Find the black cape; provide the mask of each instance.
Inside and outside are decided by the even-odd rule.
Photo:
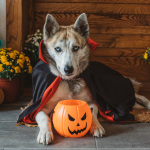
[[[108,120],[110,121],[117,122],[122,122],[132,120],[134,120],[134,115],[129,113],[132,109],[135,103],[135,94],[133,86],[130,80],[129,79],[124,77],[118,72],[99,62],[90,62],[88,67],[84,70],[81,76],[83,78],[87,85],[89,89],[99,108],[99,113]],[[28,107],[21,113],[19,117],[18,122],[32,123],[32,124],[36,123],[35,118],[36,115],[44,106],[50,99],[53,95],[57,89],[61,80],[61,78],[56,76],[51,73],[47,63],[46,64],[44,59],[38,63],[33,70],[32,76],[33,96],[33,104]]]

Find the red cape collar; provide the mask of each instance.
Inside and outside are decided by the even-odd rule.
[[[99,44],[94,41],[93,40],[89,38],[88,41],[88,43],[91,48],[91,53],[94,51]],[[39,58],[44,62],[48,64],[44,58],[42,52],[41,48],[43,41],[43,39],[40,43],[39,48]]]

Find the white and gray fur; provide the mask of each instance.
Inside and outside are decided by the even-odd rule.
[[[59,26],[57,22],[53,16],[49,14],[47,15],[46,20],[43,31],[44,37],[44,45],[42,49],[45,60],[49,63],[49,67],[51,71],[54,75],[59,76],[63,79],[60,84],[57,90],[51,99],[42,109],[36,116],[36,120],[40,129],[39,136],[38,134],[37,140],[39,143],[48,144],[52,142],[54,138],[51,126],[52,126],[51,121],[48,116],[54,108],[59,101],[65,99],[80,99],[86,101],[89,105],[92,111],[92,125],[90,129],[90,133],[97,137],[101,137],[105,134],[105,130],[100,124],[97,118],[98,108],[94,101],[90,92],[84,80],[78,77],[85,70],[89,63],[90,55],[90,48],[88,44],[89,32],[89,26],[87,20],[86,13],[82,13],[77,19],[74,25],[68,26]],[[150,110],[150,102],[144,97],[136,94],[137,99],[142,103]],[[140,84],[136,82],[132,81],[135,88],[139,89]],[[77,51],[74,51],[74,46],[80,47]],[[61,51],[56,51],[57,46],[61,48]],[[65,66],[68,69],[72,70],[66,73]]]

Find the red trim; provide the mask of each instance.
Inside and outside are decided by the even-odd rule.
[[[127,121],[118,121],[120,122],[114,121],[114,115],[110,116],[106,115],[111,112],[111,110],[103,112],[97,103],[97,107],[98,105],[100,115],[109,121],[117,123],[125,123]]]
[[[108,111],[107,111],[103,112],[99,106],[99,112],[101,116],[112,122],[116,122],[112,119],[114,119],[114,115],[110,116],[105,115],[108,113]],[[109,113],[110,112],[111,112],[110,110]]]
[[[48,64],[44,58],[42,52],[41,48],[43,41],[43,39],[40,43],[39,48],[39,58],[44,62]]]
[[[96,49],[99,44],[100,43],[97,43],[91,39],[89,37],[88,43],[91,49],[91,53]]]
[[[26,123],[33,123],[31,124],[36,123],[35,118],[36,114],[40,111],[51,98],[53,96],[57,89],[60,83],[61,79],[60,77],[57,77],[50,86],[46,89],[44,93],[39,107],[34,111],[30,114],[28,116],[24,117],[22,121]]]
[[[111,112],[111,110],[107,111],[104,112],[105,115]]]
[[[91,53],[96,49],[99,44],[94,41],[93,40],[89,38],[88,41],[88,43],[91,49]],[[39,58],[44,62],[48,64],[44,58],[42,52],[41,48],[43,41],[43,39],[40,43],[39,48]]]

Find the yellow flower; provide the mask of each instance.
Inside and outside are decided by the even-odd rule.
[[[32,72],[32,66],[28,66],[28,73],[31,74]]]
[[[25,56],[25,60],[28,62],[31,62],[29,58],[30,57]]]
[[[24,55],[22,54],[20,54],[19,58],[20,58],[24,59]]]
[[[0,51],[6,51],[6,50],[2,48],[1,50],[0,48]]]
[[[9,53],[10,58],[15,59],[16,57],[15,53]]]
[[[12,51],[16,54],[20,54],[19,51],[16,50]]]
[[[1,51],[0,54],[1,55],[5,55],[6,54],[5,51]]]
[[[13,72],[15,70],[11,69],[10,72]]]
[[[6,63],[7,61],[7,57],[5,56],[1,56],[1,61],[2,63]]]
[[[17,63],[19,64],[22,69],[23,67],[23,65],[24,63],[22,59],[17,59]]]
[[[23,64],[24,63],[22,59],[17,59],[17,63],[19,63]]]
[[[13,49],[11,48],[5,48],[5,50],[10,51]]]
[[[9,62],[5,62],[6,65],[10,65],[10,63]]]
[[[26,55],[22,52],[21,53],[22,55]]]
[[[15,69],[15,73],[21,73],[20,67],[17,66],[13,69]]]
[[[25,58],[23,54],[20,54],[19,58],[23,60],[23,64],[25,60]]]
[[[144,57],[147,61],[148,55],[148,53],[144,53]]]
[[[12,66],[13,70],[15,67],[16,66]]]
[[[21,68],[25,67],[22,65],[24,64],[19,63],[21,64],[19,64]]]
[[[0,64],[0,72],[2,72],[4,70],[3,65],[4,64]]]

